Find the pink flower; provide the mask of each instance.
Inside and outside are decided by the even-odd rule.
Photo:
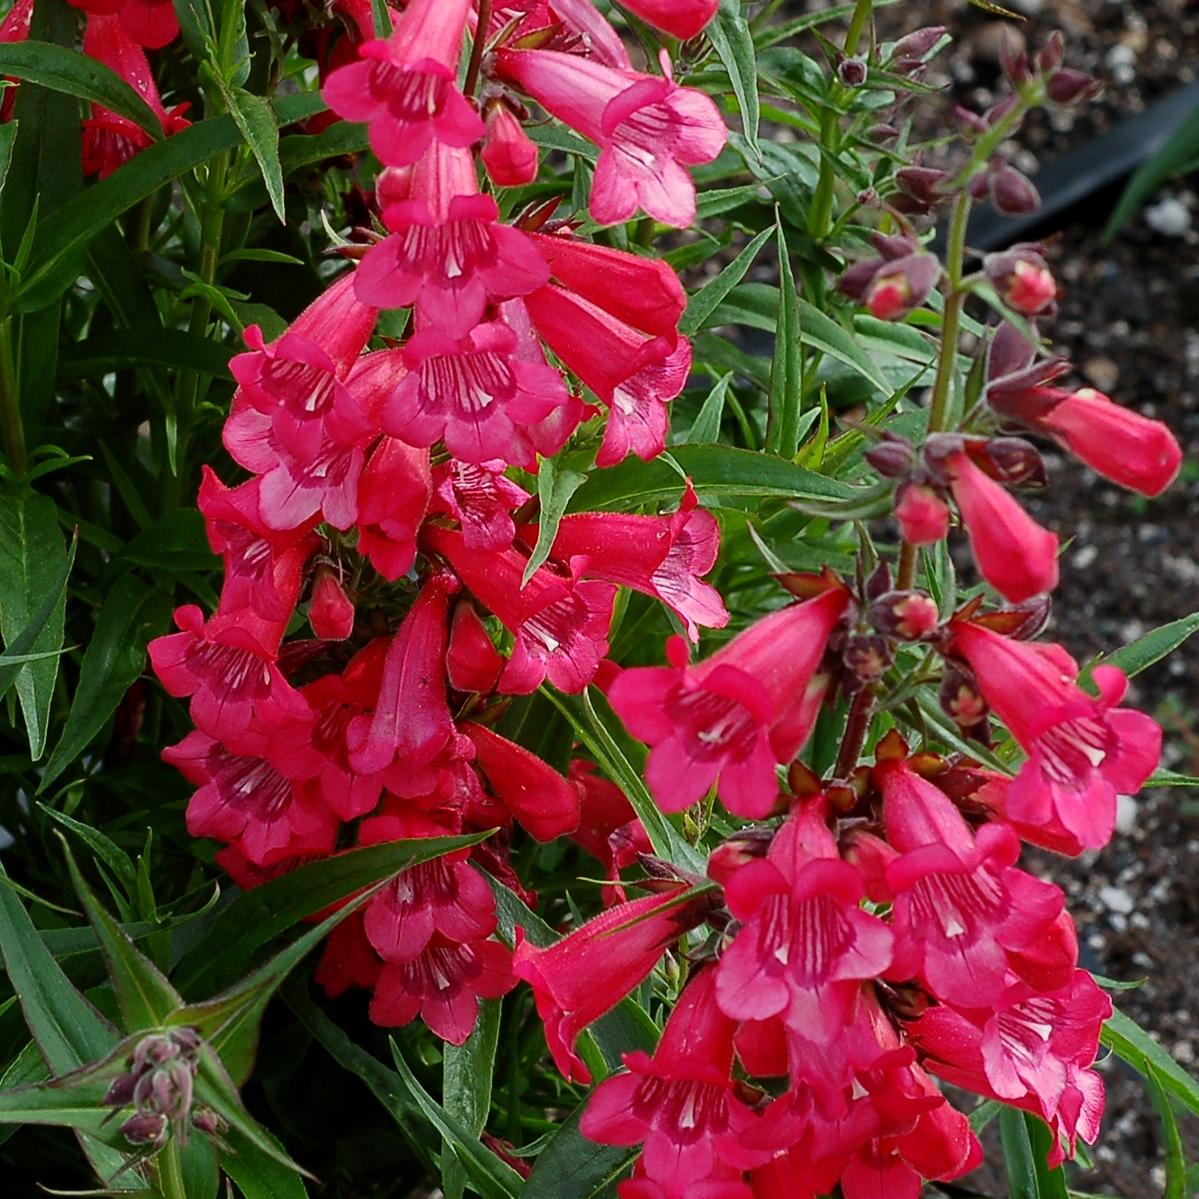
[[[895,960],[887,977],[898,979],[918,977],[937,998],[957,1003],[990,1004],[1002,992],[1009,971],[1022,972],[1021,954],[1043,942],[1063,911],[1064,897],[1060,889],[1015,868],[1020,843],[1008,828],[987,823],[974,834],[949,798],[931,783],[919,777],[903,760],[884,760],[872,772],[884,795],[883,816],[889,842],[899,855],[886,867],[886,886],[893,903],[892,927],[895,935]],[[1063,946],[1060,962],[1038,964],[1066,977],[1074,966],[1074,945]]]
[[[454,690],[487,694],[494,690],[506,662],[496,649],[478,611],[470,600],[462,600],[457,605],[452,616],[447,668],[450,683]]]
[[[954,498],[969,535],[974,558],[983,577],[1008,601],[1018,603],[1054,589],[1058,583],[1057,536],[1037,524],[999,482],[987,476],[964,451],[949,455],[944,463]]]
[[[347,730],[350,765],[361,775],[387,770],[394,763],[411,772],[429,765],[448,742],[454,729],[446,697],[445,657],[447,648],[449,595],[457,588],[453,579],[443,572],[428,580],[390,644],[383,667],[381,683],[373,715],[354,718]]]
[[[498,459],[532,469],[536,462],[517,435],[518,430],[537,424],[566,402],[566,387],[560,375],[547,365],[519,358],[515,333],[501,320],[475,326],[469,336],[459,341],[429,327],[411,337],[402,352],[410,373],[398,383],[384,409],[385,431],[415,446],[428,446],[441,439],[455,457],[474,464]]]
[[[840,1035],[851,1016],[863,980],[879,977],[891,963],[892,935],[882,920],[859,909],[866,890],[861,875],[852,865],[838,859],[832,836],[816,817],[796,816],[783,823],[766,858],[752,861],[735,872],[725,888],[729,909],[742,925],[717,967],[715,997],[725,1015],[737,1020],[765,1020],[781,1014],[789,1027],[813,1042],[827,1043]]]
[[[724,1197],[748,1192],[743,1183],[734,1190],[741,1168],[767,1160],[771,1150],[748,1151],[741,1141],[760,1121],[736,1092],[731,1076],[734,1023],[723,1015],[715,1002],[713,969],[702,969],[687,985],[671,1013],[653,1057],[639,1051],[623,1055],[628,1071],[603,1080],[590,1097],[579,1127],[585,1138],[604,1144],[643,1145],[638,1173],[656,1187],[652,1192],[639,1181],[618,1188],[622,1199],[640,1199],[651,1194]]]
[[[719,546],[719,527],[711,514],[700,508],[689,480],[678,511],[670,516],[646,516],[588,512],[562,518],[550,553],[559,561],[585,560],[581,575],[636,589],[665,603],[684,624],[692,641],[698,641],[698,626],[723,628],[729,617],[718,592],[699,578],[714,566]],[[537,534],[534,527],[522,531],[522,538],[532,545]]]
[[[527,185],[536,178],[538,170],[539,149],[525,132],[520,121],[507,104],[497,101],[488,106],[486,118],[486,140],[480,157],[492,182],[499,187],[514,187]]]
[[[706,918],[709,902],[704,896],[688,898],[687,887],[680,885],[660,894],[651,895],[611,907],[546,948],[535,947],[518,928],[513,970],[533,987],[538,1014],[544,1024],[547,1043],[558,1069],[571,1081],[588,1082],[591,1076],[573,1048],[580,1032],[626,997],[653,969],[667,947]]]
[[[512,547],[516,531],[511,513],[531,499],[529,493],[505,476],[506,463],[498,460],[477,464],[451,459],[435,471],[436,494],[435,509],[450,514],[459,522],[467,548],[481,550],[502,550]]]
[[[950,512],[947,504],[935,490],[926,484],[907,483],[900,486],[896,494],[895,512],[904,540],[914,545],[934,544],[945,539],[948,533]]]
[[[1097,1137],[1104,1106],[1102,1078],[1090,1068],[1095,1060],[1102,1023],[1112,1014],[1112,1003],[1085,971],[1077,970],[1066,987],[1042,994],[1019,982],[1009,986],[994,1006],[987,1008],[938,1005],[905,1027],[906,1033],[925,1057],[928,1068],[952,1084],[1035,1113],[1048,1123],[1055,1136],[1048,1164],[1053,1167],[1075,1152],[1078,1137],[1091,1144]]]
[[[535,44],[591,58],[612,67],[631,69],[631,62],[619,34],[596,9],[590,0],[496,0],[492,9],[492,19],[489,32],[493,37],[511,26],[510,39],[514,41],[536,35]]]
[[[517,84],[551,113],[601,148],[590,203],[590,214],[603,225],[629,220],[640,207],[657,220],[678,227],[688,227],[695,219],[695,187],[684,167],[715,160],[727,141],[727,130],[714,103],[699,90],[677,87],[669,73],[669,62],[663,54],[664,79],[613,68],[596,61],[554,51],[500,49],[495,56],[499,75]]]
[[[468,147],[485,136],[483,122],[455,83],[464,30],[471,5],[469,0],[413,0],[398,20],[389,39],[370,40],[359,47],[360,60],[331,72],[321,92],[331,109],[346,120],[368,122],[371,146],[382,162],[391,166],[406,166],[417,162],[434,142],[454,147]]]
[[[549,267],[527,235],[500,222],[496,200],[479,194],[473,160],[468,150],[434,146],[412,169],[409,198],[383,206],[383,221],[392,234],[370,248],[355,273],[355,289],[360,300],[379,308],[416,307],[421,320],[451,338],[463,338],[481,321],[488,305],[532,292],[549,280]]]
[[[715,781],[720,798],[731,811],[749,818],[762,818],[774,807],[778,792],[774,765],[791,761],[808,737],[827,681],[818,672],[828,638],[848,606],[848,592],[836,585],[815,599],[781,609],[755,623],[703,662],[687,665],[681,639],[667,647],[672,666],[623,670],[609,688],[609,700],[632,734],[652,746],[645,777],[657,802],[665,811],[680,811],[698,801]]]
[[[651,25],[681,39],[693,38],[709,24],[719,7],[719,0],[629,0],[626,6],[632,12]]]
[[[415,561],[417,535],[430,505],[433,483],[428,450],[412,447],[395,438],[385,437],[379,440],[365,464],[358,481],[357,514],[358,550],[384,578],[394,581],[409,571]]]
[[[445,942],[435,937],[417,957],[405,961],[385,963],[377,978],[370,1006],[370,1019],[385,1028],[406,1025],[419,1016],[435,1035],[456,1046],[466,1042],[476,1023],[479,998],[500,998],[517,983],[511,971],[509,950],[495,941],[483,940],[463,943]]]
[[[424,533],[429,548],[444,557],[471,593],[516,636],[512,655],[499,680],[499,689],[512,694],[530,694],[546,678],[562,691],[578,693],[594,678],[608,645],[607,636],[616,589],[607,583],[579,581],[575,575],[562,577],[542,566],[522,589],[521,580],[526,560],[514,551],[487,553],[469,550],[462,533],[431,526]]]
[[[1059,646],[1015,642],[981,626],[960,620],[951,623],[953,649],[970,663],[984,697],[1029,756],[1003,798],[1005,816],[1018,825],[1044,825],[1071,839],[1078,848],[1099,848],[1109,841],[1115,825],[1116,795],[1135,793],[1155,769],[1160,758],[1161,729],[1148,715],[1117,707],[1128,684],[1122,672],[1111,666],[1097,666],[1091,675],[1100,695],[1094,698],[1076,685],[1078,666]]]
[[[89,14],[89,27],[93,19],[113,17],[118,21],[122,31],[135,45],[149,49],[159,49],[172,42],[180,30],[171,0],[68,0],[71,4]],[[115,67],[114,63],[102,58],[106,65]],[[85,46],[85,53],[97,57]]]
[[[230,743],[244,732],[254,716],[267,725],[307,720],[310,712],[302,696],[291,687],[277,668],[276,657],[283,627],[255,619],[250,611],[214,615],[207,623],[196,605],[184,605],[175,610],[174,618],[180,632],[159,637],[149,644],[150,661],[164,688],[175,697],[191,696],[190,714],[197,727],[212,736]]]

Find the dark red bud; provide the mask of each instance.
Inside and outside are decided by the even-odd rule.
[[[938,25],[918,29],[900,38],[895,44],[892,51],[892,58],[905,58],[922,59],[933,50],[945,35],[948,29],[944,26]]]
[[[1064,36],[1060,30],[1055,30],[1051,34],[1037,56],[1037,69],[1042,74],[1049,74],[1059,69],[1064,59]]]
[[[961,728],[968,731],[983,723],[987,717],[988,708],[972,676],[954,664],[949,664],[942,679],[939,692],[939,702],[944,712]]]
[[[1044,462],[1038,450],[1030,443],[1021,438],[1004,437],[990,440],[983,449],[979,464],[987,473],[1006,485],[1043,486],[1048,482]]]
[[[123,1074],[115,1079],[110,1086],[102,1102],[105,1106],[120,1107],[128,1106],[132,1102],[137,1081],[136,1075],[130,1074]]]
[[[1050,101],[1061,106],[1095,98],[1102,91],[1102,85],[1092,76],[1080,71],[1066,68],[1055,72],[1046,82],[1046,93]]]
[[[866,82],[868,71],[867,65],[863,60],[856,58],[846,58],[839,63],[837,68],[838,78],[843,85],[853,88],[859,87]]]
[[[940,617],[937,606],[929,596],[920,591],[894,591],[880,596],[869,608],[867,617],[872,627],[884,635],[909,640],[921,640],[934,634],[940,625]]]
[[[138,1113],[126,1120],[120,1127],[120,1131],[131,1143],[141,1145],[159,1145],[166,1142],[168,1131],[166,1116],[156,1113]]]
[[[216,1136],[228,1128],[227,1122],[216,1112],[207,1108],[194,1109],[191,1115],[191,1120],[194,1127],[203,1134],[210,1136]]]
[[[879,475],[889,479],[897,479],[906,476],[915,465],[915,451],[909,443],[893,435],[888,435],[885,439],[868,449],[864,455],[867,462]]]
[[[1008,26],[1003,26],[1000,50],[1000,64],[1005,75],[1014,87],[1018,89],[1026,85],[1032,77],[1027,54],[1024,47],[1023,38]]]
[[[992,200],[997,210],[1006,215],[1016,216],[1029,214],[1038,210],[1041,205],[1041,197],[1033,183],[1021,172],[1009,164],[1005,164],[991,173],[989,180],[989,188]]]
[[[887,641],[882,637],[870,635],[859,635],[850,639],[844,651],[844,660],[846,668],[859,680],[865,683],[873,681],[881,677],[893,662],[893,656]]]

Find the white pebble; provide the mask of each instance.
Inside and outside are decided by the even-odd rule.
[[[1137,801],[1132,796],[1121,795],[1117,796],[1116,820],[1116,828],[1119,833],[1127,835],[1135,831],[1137,825],[1138,809]]]
[[[1135,904],[1133,897],[1126,891],[1121,888],[1110,886],[1104,886],[1099,889],[1098,898],[1105,908],[1114,913],[1128,914],[1133,911]]]
[[[1186,204],[1174,197],[1167,197],[1144,210],[1144,218],[1147,225],[1161,236],[1176,238],[1184,236],[1191,229],[1191,214]]]

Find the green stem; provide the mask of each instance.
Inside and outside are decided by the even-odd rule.
[[[857,2],[846,37],[844,48],[844,52],[847,57],[855,56],[860,45],[863,33],[872,14],[873,0],[857,0]]]
[[[27,466],[27,455],[13,345],[13,320],[9,317],[0,327],[0,411],[2,415],[4,446],[9,466],[18,475],[24,474]]]

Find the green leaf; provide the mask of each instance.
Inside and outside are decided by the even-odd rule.
[[[748,23],[742,14],[742,0],[721,0],[720,7],[707,31],[712,43],[728,74],[741,114],[744,137],[754,154],[760,158],[759,136],[760,108],[755,47]]]
[[[105,179],[98,182],[37,225],[31,264],[23,275],[16,306],[19,311],[30,311],[46,306],[74,282],[78,274],[78,258],[91,240],[110,222],[159,189],[215,156],[238,147],[243,135],[230,115],[205,119],[144,150]],[[279,99],[273,108],[280,126],[309,117],[323,109],[321,98],[308,92]]]
[[[1170,770],[1159,769],[1143,784],[1144,788],[1180,787],[1185,788],[1199,788],[1199,777],[1183,775]]]
[[[587,480],[588,476],[560,466],[554,458],[541,458],[538,470],[538,495],[540,503],[540,513],[537,539],[522,576],[521,585],[522,589],[528,584],[537,570],[548,558],[562,517],[573,495]]]
[[[39,804],[39,808],[53,821],[72,832],[82,840],[113,874],[125,889],[128,895],[132,895],[136,885],[136,869],[128,854],[113,842],[106,834],[90,825],[75,819],[46,804]]]
[[[726,445],[685,445],[672,447],[669,454],[693,482],[703,502],[719,504],[722,499],[801,498],[833,500],[853,497],[855,491],[838,480],[826,478],[787,461]],[[633,505],[657,504],[677,500],[682,489],[682,479],[661,456],[646,463],[632,457],[613,468],[592,473],[579,494],[579,505],[588,510],[625,509]]]
[[[521,1193],[524,1182],[520,1175],[495,1154],[483,1146],[477,1136],[471,1134],[461,1123],[430,1096],[412,1073],[392,1037],[390,1044],[397,1073],[418,1107],[449,1145],[471,1179],[487,1199],[516,1199]]]
[[[780,278],[775,333],[775,342],[769,393],[769,410],[766,445],[768,450],[788,460],[793,460],[798,450],[798,430],[803,404],[803,368],[799,301],[791,266],[789,250],[780,217],[776,216],[778,259]]]
[[[238,896],[219,913],[208,932],[182,962],[175,981],[184,995],[194,992],[199,984],[238,975],[257,948],[308,916],[406,868],[487,839],[488,832],[473,835],[405,840],[351,850],[325,860],[309,863]]]
[[[145,365],[168,374],[185,369],[220,378],[229,378],[228,363],[230,353],[226,348],[209,339],[182,331],[141,327],[134,330],[109,331],[64,347],[59,361],[59,380],[70,380],[100,376]]]
[[[799,300],[803,344],[819,349],[830,357],[853,369],[882,392],[889,395],[893,389],[873,360],[861,347],[855,337],[835,321],[809,302]]]
[[[283,180],[279,148],[279,131],[274,112],[266,98],[252,93],[240,87],[222,86],[221,90],[234,120],[258,164],[273,209],[281,222],[286,223],[284,207]]]
[[[679,325],[680,332],[688,336],[696,334],[720,304],[743,279],[762,248],[775,232],[775,226],[763,230],[748,243],[732,262],[690,296],[687,306]]]
[[[627,1147],[602,1145],[589,1140],[582,1135],[579,1126],[586,1104],[586,1099],[558,1128],[537,1158],[522,1191],[522,1199],[595,1199],[613,1194],[615,1182],[625,1176],[640,1152],[640,1146]]]
[[[1162,1199],[1187,1199],[1186,1161],[1178,1125],[1168,1097],[1152,1064],[1147,1062],[1146,1077],[1152,1102],[1162,1125],[1166,1163],[1166,1182]]]
[[[1102,660],[1104,664],[1117,667],[1130,677],[1139,673],[1166,657],[1199,630],[1199,612],[1159,627],[1111,653]]]
[[[79,680],[63,732],[48,761],[38,791],[43,792],[84,751],[104,726],[144,668],[148,640],[166,629],[170,611],[169,598],[130,573],[121,577],[111,589],[99,613],[93,634],[81,663]]]
[[[0,497],[0,630],[9,649],[16,653],[55,653],[63,647],[66,579],[74,556],[74,545],[68,554],[59,528],[56,505],[49,498],[24,490]],[[59,668],[57,656],[19,666],[14,679],[29,739],[30,757],[37,762],[45,750],[50,704]],[[16,645],[25,628],[40,625],[40,629],[28,645]]]
[[[183,999],[157,967],[136,948],[132,940],[102,906],[80,873],[72,855],[64,840],[63,847],[75,889],[98,940],[126,1031],[131,1033],[163,1026],[169,1015],[181,1005]]]
[[[1191,109],[1165,141],[1133,175],[1124,190],[1104,229],[1103,239],[1106,244],[1125,226],[1132,216],[1162,183],[1171,176],[1182,171],[1199,151],[1199,105]]]
[[[1044,1122],[1028,1113],[1006,1106],[999,1112],[998,1120],[1008,1176],[1010,1199],[1067,1199],[1064,1174],[1060,1166],[1050,1171],[1046,1164],[1046,1155],[1050,1147],[1050,1133]]]
[[[300,1175],[277,1160],[275,1156],[264,1152],[238,1131],[232,1130],[222,1137],[232,1151],[220,1154],[220,1166],[233,1182],[245,1199],[307,1199],[308,1192]],[[282,1147],[271,1137],[277,1149],[282,1153]]]
[[[0,75],[22,79],[97,104],[132,121],[155,139],[162,137],[162,124],[153,109],[116,73],[100,62],[65,46],[31,40],[0,45]]]
[[[686,438],[687,442],[694,444],[714,443],[718,441],[723,413],[729,388],[734,377],[732,372],[726,372],[713,387],[706,398]]]
[[[498,1000],[480,1001],[477,1023],[468,1040],[461,1047],[446,1043],[443,1053],[443,1101],[448,1114],[458,1120],[468,1135],[478,1138],[485,1129],[490,1108],[500,1021],[500,1004]],[[447,1199],[462,1199],[465,1183],[465,1170],[446,1140],[442,1158],[441,1188]]]
[[[1160,1086],[1193,1113],[1199,1114],[1199,1082],[1182,1069],[1135,1021],[1116,1008],[1101,1031],[1101,1042],[1142,1076],[1147,1077],[1151,1067]]]

